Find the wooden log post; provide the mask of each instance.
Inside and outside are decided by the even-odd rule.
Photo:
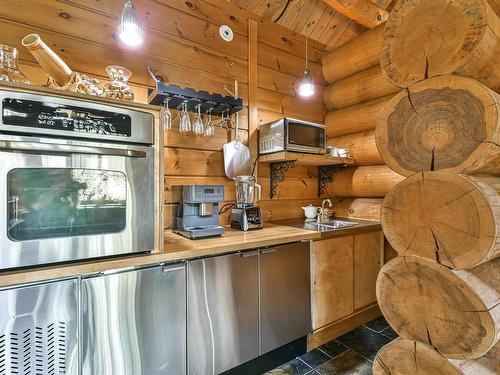
[[[384,164],[382,157],[380,155],[376,146],[374,131],[368,131],[331,138],[328,139],[328,144],[336,147],[348,149],[350,154],[354,160],[356,166],[370,165],[379,165]]]
[[[361,34],[350,40],[342,46],[324,54],[322,61],[322,68],[324,77],[329,84],[352,75],[375,65],[379,65],[382,37],[384,30],[383,24]]]
[[[469,270],[452,270],[434,262],[415,257],[397,257],[383,266],[377,280],[377,300],[384,316],[392,327],[401,337],[427,343],[445,357],[453,359],[473,359],[485,355],[497,343],[500,336],[500,274],[500,257]]]
[[[328,137],[334,137],[369,130],[374,130],[377,125],[381,111],[392,97],[392,95],[386,96],[355,105],[347,107],[328,113],[325,118],[325,125],[327,128]]]
[[[464,269],[474,267],[500,255],[500,177],[468,176],[442,172],[422,172],[409,177],[397,185],[385,198],[381,212],[381,223],[386,237],[396,251],[403,256],[416,256],[432,260],[452,268]]]
[[[448,375],[496,375],[500,373],[500,344],[498,344],[484,356],[477,359],[461,360],[449,360],[445,358],[429,345],[420,342],[398,338],[385,346],[378,352],[373,365],[373,375],[394,375],[398,374],[405,375],[429,375],[433,374]]]
[[[400,92],[392,98],[381,112],[376,131],[377,147],[387,165],[397,172],[407,176],[419,171],[439,170],[468,173],[478,172],[489,173],[500,173],[500,96],[480,83],[469,78],[447,75],[421,81]]]
[[[384,96],[398,92],[399,88],[388,81],[384,76],[379,65],[369,68],[329,85],[324,91],[324,102],[326,107],[330,111],[361,103]]]
[[[389,81],[400,87],[405,88],[416,82],[432,77],[451,73],[476,79],[495,91],[500,91],[500,65],[497,60],[500,55],[500,20],[486,0],[466,0],[462,1],[446,0],[408,0],[397,2],[385,26],[380,64],[385,75]]]
[[[379,165],[377,166],[367,166],[347,168],[339,171],[335,174],[333,185],[331,190],[334,197],[349,197],[382,198],[396,185],[404,179],[404,177],[394,172],[385,165]]]

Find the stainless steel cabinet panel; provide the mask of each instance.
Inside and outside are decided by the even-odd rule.
[[[82,375],[180,375],[186,373],[186,273],[184,264],[159,266],[103,275],[82,280],[81,298],[82,304]]]
[[[305,335],[312,331],[311,320],[310,283],[310,259],[308,243],[297,243],[278,246],[274,248],[262,250],[260,257],[260,296],[261,308],[260,312],[261,332],[261,354],[268,352]]]
[[[12,375],[16,374],[31,375],[39,374],[48,375],[78,375],[78,338],[77,334],[78,326],[78,283],[77,279],[64,280],[0,290],[0,375]]]
[[[258,356],[258,253],[256,251],[243,254],[234,254],[188,262],[188,373],[194,375],[218,374]]]

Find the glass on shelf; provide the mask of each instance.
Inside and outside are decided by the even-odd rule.
[[[10,82],[26,84],[30,84],[29,80],[26,77],[19,69],[18,64],[18,51],[16,48],[5,45],[0,44],[0,81],[6,81]]]
[[[104,96],[111,98],[120,100],[133,101],[134,99],[134,94],[132,90],[128,85],[128,81],[132,74],[131,70],[120,66],[112,65],[106,67],[106,71],[108,75],[109,79],[109,83],[105,85],[104,90]]]

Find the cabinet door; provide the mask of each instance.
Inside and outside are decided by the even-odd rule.
[[[261,307],[260,311],[261,331],[261,354],[268,352],[303,336],[311,332],[310,266],[310,243],[296,243],[279,246],[261,251],[260,262],[260,293]]]
[[[186,276],[185,265],[180,265],[160,266],[103,275],[82,280],[81,298],[82,302],[82,375],[154,375],[186,374]]]
[[[188,262],[188,373],[194,375],[218,374],[254,358],[258,356],[258,251],[239,254],[234,254],[203,259]]]
[[[44,374],[75,375],[79,374],[78,365],[77,333],[78,307],[78,279],[61,280],[13,288],[0,289],[0,374]]]
[[[382,232],[377,231],[375,232],[362,233],[354,235],[354,308],[358,309],[376,302],[376,281],[381,266],[380,264],[382,253]]]
[[[312,307],[313,329],[317,329],[353,313],[354,308],[353,293],[353,236],[345,236],[319,241],[313,242],[311,259],[312,263]]]

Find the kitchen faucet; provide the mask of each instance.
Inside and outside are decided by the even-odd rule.
[[[326,199],[322,201],[321,207],[321,211],[317,217],[317,222],[318,224],[323,223],[328,221],[329,217],[329,216],[325,211],[325,204],[328,203],[330,210],[332,207],[332,203],[330,199]]]

